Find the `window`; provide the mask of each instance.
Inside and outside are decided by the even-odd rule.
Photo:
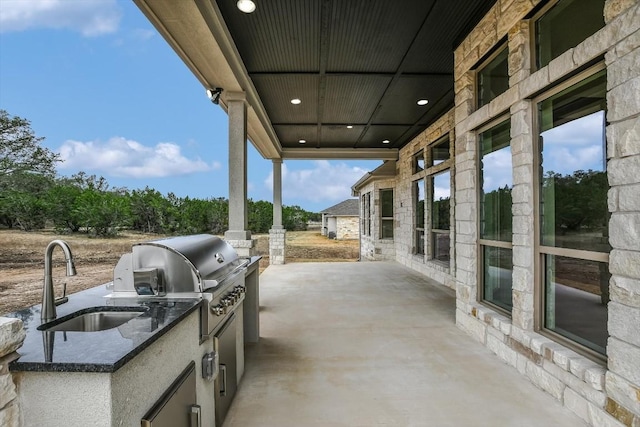
[[[393,239],[394,225],[394,217],[393,194],[393,189],[381,189],[380,193],[381,216],[380,219],[381,228],[380,226],[380,239]]]
[[[447,170],[431,177],[432,198],[431,199],[431,239],[432,249],[431,254],[433,259],[449,264],[450,260],[450,197],[451,193],[450,182],[450,171]]]
[[[490,56],[487,62],[481,66],[477,73],[477,104],[479,108],[487,104],[499,95],[506,91],[509,87],[508,58],[508,51],[506,43],[497,50],[494,54]]]
[[[543,321],[544,328],[603,355],[606,348],[608,287],[610,275],[608,269],[608,221],[605,125],[606,107],[606,71],[600,67],[588,71],[555,90],[538,104],[539,148],[539,255],[541,264],[544,308]]]
[[[424,204],[425,200],[425,181],[422,179],[414,183],[415,231],[415,245],[414,254],[425,254],[424,228],[425,220],[425,208]]]
[[[450,158],[450,146],[448,134],[442,138],[433,143],[430,148],[430,166],[434,166],[442,163]]]
[[[425,167],[424,151],[421,150],[413,156],[413,174],[423,171]]]
[[[513,186],[512,173],[512,160],[510,144],[510,120],[505,120],[479,133],[479,157],[480,161],[479,174],[481,192],[480,197],[480,251],[482,275],[482,299],[506,311],[510,311],[512,307],[512,207],[511,191]]]
[[[603,14],[605,0],[561,0],[545,12],[535,23],[536,57],[536,64],[538,68],[545,67],[549,62],[569,49],[573,48],[600,29],[605,26]]]
[[[362,233],[367,236],[371,236],[370,213],[370,193],[367,193],[362,196]]]

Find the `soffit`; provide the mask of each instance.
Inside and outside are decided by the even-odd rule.
[[[143,10],[154,9],[156,13],[146,15],[157,28],[167,24],[162,34],[206,87],[222,87],[227,91],[244,90],[247,94],[249,109],[249,137],[265,158],[359,158],[393,158],[401,148],[453,106],[453,50],[496,0],[458,0],[454,1],[412,0],[256,0],[255,13],[245,14],[236,9],[236,0],[194,0],[190,2],[176,2],[169,0],[135,0]],[[430,100],[426,106],[417,106],[416,101],[423,98]],[[302,99],[300,106],[289,103],[292,98]],[[306,140],[303,148],[299,140]]]

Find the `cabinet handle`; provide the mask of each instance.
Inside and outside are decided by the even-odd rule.
[[[190,419],[190,426],[188,427],[201,427],[201,409],[200,405],[192,405],[191,407],[191,411],[189,415]]]
[[[227,380],[226,369],[226,365],[222,364],[220,366],[220,372],[222,375],[221,385],[220,394],[222,396],[226,396]]]

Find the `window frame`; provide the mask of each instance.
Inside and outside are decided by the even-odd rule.
[[[564,0],[550,0],[536,11],[536,12],[532,14],[528,21],[529,23],[529,47],[530,55],[529,62],[531,73],[533,73],[548,66],[549,64],[542,67],[539,66],[539,59],[537,46],[538,36],[536,29],[537,22],[548,12],[560,2]],[[594,34],[590,34],[587,38],[592,36]],[[554,58],[555,59],[562,55],[562,54]]]
[[[534,242],[533,246],[534,262],[534,330],[539,333],[599,363],[606,363],[607,355],[603,354],[554,331],[545,327],[546,298],[545,274],[544,269],[546,264],[545,257],[550,255],[592,261],[609,264],[610,253],[557,247],[542,245],[541,238],[540,204],[541,200],[540,186],[541,182],[541,164],[540,160],[541,152],[539,137],[540,123],[536,108],[540,103],[596,74],[602,70],[606,70],[606,66],[602,61],[581,71],[543,92],[532,99],[532,105],[534,109],[532,140],[534,156],[533,165],[534,174],[533,178],[534,228]],[[604,149],[606,158],[607,141],[605,133]]]
[[[425,258],[426,254],[426,248],[427,248],[425,236],[425,230],[427,218],[426,201],[426,178],[422,175],[420,178],[412,181],[412,198],[414,206],[413,207],[413,220],[414,218],[413,227],[413,255],[420,255]],[[422,180],[423,200],[423,222],[422,227],[418,227],[418,211],[419,198],[418,200],[419,192],[419,185]],[[419,252],[419,232],[422,232],[422,246],[423,250]]]
[[[494,47],[491,54],[490,54],[475,67],[473,76],[474,80],[474,110],[477,110],[486,106],[492,101],[504,93],[510,88],[509,82],[505,91],[504,91],[497,95],[488,102],[482,105],[480,103],[480,81],[479,83],[480,72],[486,67],[498,56],[505,50],[507,51],[507,66],[508,68],[508,62],[509,48],[508,41],[502,38]],[[511,77],[508,74],[508,79]],[[509,70],[507,69],[507,75]]]
[[[382,188],[378,190],[380,211],[378,216],[379,220],[379,240],[394,240],[394,217],[395,213],[394,204],[394,190],[391,186],[391,188]],[[388,217],[383,216],[383,193],[391,193],[391,202],[392,216]],[[383,233],[384,228],[382,223],[391,221],[392,225],[391,230],[391,237],[385,237]]]
[[[365,193],[361,196],[362,198],[362,233],[364,236],[371,237],[370,210],[370,201],[371,191]]]
[[[477,199],[476,207],[477,213],[477,226],[476,231],[478,238],[477,237],[476,249],[478,262],[477,275],[477,302],[486,305],[508,317],[512,316],[513,303],[510,311],[492,302],[485,299],[484,268],[484,252],[483,247],[496,247],[513,251],[513,237],[510,242],[505,241],[485,239],[481,238],[481,219],[482,209],[481,205],[482,183],[481,157],[480,136],[482,133],[507,121],[511,130],[511,116],[508,112],[494,118],[475,130],[477,155],[476,156],[476,177],[478,182],[476,195]],[[509,135],[509,146],[511,146],[511,135]],[[511,168],[513,172],[513,164]]]
[[[443,265],[450,269],[453,252],[454,243],[452,214],[454,205],[453,202],[455,172],[454,167],[455,161],[454,157],[453,130],[437,138],[426,147],[427,157],[427,167],[425,170],[425,239],[425,248],[426,256],[429,261]],[[437,230],[432,228],[433,202],[434,186],[433,181],[434,177],[445,172],[449,172],[449,186],[450,194],[449,201],[450,205],[449,230]],[[450,243],[449,251],[451,259],[447,262],[435,259],[435,247],[434,240],[437,234],[445,234],[449,233]],[[439,163],[434,165],[433,153],[433,149],[445,143],[447,141],[449,145],[449,155],[447,159]],[[427,197],[430,202],[427,207]]]

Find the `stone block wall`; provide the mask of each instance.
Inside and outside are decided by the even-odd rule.
[[[20,425],[19,410],[16,388],[13,378],[8,368],[8,364],[18,357],[16,350],[22,345],[26,334],[22,326],[22,321],[18,319],[1,317],[0,320],[0,426],[7,427],[17,427]]]
[[[349,217],[345,216],[340,216],[336,218],[336,239],[359,239],[359,217],[353,216]]]
[[[608,119],[607,135],[608,147],[609,209],[611,213],[610,226],[610,271],[612,275],[610,285],[608,359],[608,371],[605,377],[606,411],[626,425],[640,426],[640,28],[640,1],[608,1],[605,10],[605,18],[617,34],[606,35],[615,43],[605,56],[608,73],[607,91]]]
[[[636,0],[607,0],[604,12],[606,26],[589,38],[552,61],[549,65],[534,72],[531,68],[531,45],[530,22],[523,19],[540,1],[500,0],[455,51],[455,149],[456,292],[456,323],[464,330],[592,426],[640,426],[640,201],[640,11],[640,2]],[[604,366],[539,333],[536,324],[535,241],[534,170],[534,104],[530,98],[604,56],[607,69],[607,142],[610,222],[609,231],[612,248],[609,267],[612,277],[610,286],[608,364]],[[513,219],[513,308],[511,319],[478,302],[478,227],[477,128],[505,113],[511,117],[511,144],[513,171],[512,207]],[[508,39],[510,88],[485,106],[475,110],[475,78],[473,68],[505,35]]]
[[[285,263],[286,249],[286,229],[269,229],[269,265],[281,265]]]
[[[380,239],[381,234],[380,211],[380,190],[395,187],[395,179],[381,178],[369,183],[360,189],[360,195],[371,193],[371,236],[361,234],[360,239],[360,256],[361,260],[379,261],[386,260],[395,260],[395,236],[397,232],[398,221],[394,218],[394,239]],[[400,203],[394,189],[394,217]]]
[[[448,287],[454,288],[456,267],[455,252],[456,225],[453,220],[456,203],[454,199],[454,185],[455,167],[451,164],[451,198],[450,202],[451,224],[451,260],[449,266],[430,259],[428,253],[430,244],[428,226],[430,222],[430,214],[427,200],[425,200],[425,207],[427,215],[425,222],[425,249],[426,255],[415,254],[415,212],[413,188],[414,182],[427,176],[426,171],[413,174],[413,156],[421,150],[428,150],[429,145],[448,134],[452,147],[456,136],[453,131],[454,123],[454,112],[453,110],[441,117],[412,141],[400,150],[397,163],[398,169],[395,186],[395,213],[396,224],[394,237],[396,261],[415,270]],[[455,158],[455,154],[452,149],[451,157]],[[443,169],[447,169],[447,165],[442,165]]]

